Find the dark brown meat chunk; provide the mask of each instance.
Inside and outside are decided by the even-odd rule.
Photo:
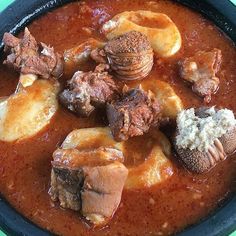
[[[34,37],[32,36],[27,28],[25,28],[23,39],[19,39],[9,33],[5,33],[3,39],[5,46],[4,51],[8,54],[7,59],[3,62],[23,74],[32,74],[40,76],[47,79],[52,76],[53,77],[60,77],[63,72],[63,63],[62,58],[59,53],[55,53],[53,48],[49,47],[43,43],[37,43]]]
[[[219,78],[216,77],[216,73],[219,71],[222,59],[221,49],[214,49],[208,52],[202,51],[198,52],[192,57],[187,58],[180,62],[180,69],[181,77],[187,81],[193,83],[192,89],[198,96],[203,97],[206,103],[210,102],[211,98],[211,95],[217,92],[219,85]]]
[[[105,224],[113,215],[120,203],[123,187],[128,174],[128,169],[119,161],[123,161],[123,153],[117,150],[110,148],[99,148],[94,150],[80,151],[76,149],[59,149],[54,152],[53,157],[51,179],[51,187],[49,192],[53,201],[59,200],[60,204],[63,208],[67,208],[78,211],[90,222],[96,225]]]
[[[151,126],[157,125],[160,120],[160,106],[157,100],[152,96],[151,92],[147,93],[141,89],[132,89],[125,93],[121,99],[122,100],[114,101],[110,104],[107,104],[107,114],[109,123],[112,133],[116,141],[126,140],[130,137],[138,136],[142,135],[148,131]]]
[[[62,104],[70,110],[78,115],[87,116],[95,109],[95,107],[103,105],[112,100],[116,96],[118,92],[118,88],[111,76],[110,76],[106,70],[107,68],[105,64],[101,64],[96,67],[95,72],[89,71],[91,72],[84,72],[80,71],[76,72],[72,78],[68,83],[68,89],[64,90],[60,95],[60,100]]]

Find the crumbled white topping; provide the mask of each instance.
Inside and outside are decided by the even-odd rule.
[[[227,132],[231,128],[236,125],[236,121],[234,115],[232,111],[227,109],[223,109],[216,111],[214,106],[205,111],[209,116],[205,118],[200,118],[196,116],[194,108],[184,110],[180,112],[177,118],[177,126],[179,133],[176,138],[176,143],[179,148],[187,149],[186,148],[191,150],[196,149],[200,151],[205,151],[214,143],[215,139],[219,138]]]

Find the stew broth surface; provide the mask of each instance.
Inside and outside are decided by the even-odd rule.
[[[132,191],[124,190],[119,208],[107,226],[101,229],[92,229],[81,220],[77,212],[61,209],[57,204],[52,202],[48,193],[50,182],[51,163],[53,151],[57,148],[71,131],[78,128],[105,126],[103,112],[94,114],[88,118],[79,118],[61,107],[47,127],[34,137],[23,141],[12,143],[0,143],[0,191],[15,208],[38,225],[60,235],[165,235],[177,232],[189,225],[197,222],[214,210],[227,195],[232,192],[236,174],[236,160],[234,155],[218,165],[207,174],[195,175],[188,172],[173,158],[174,168],[174,175],[164,183],[147,189]],[[52,46],[62,54],[65,49],[69,49],[91,37],[98,39],[106,40],[99,30],[104,23],[118,13],[129,10],[150,10],[167,14],[176,24],[182,36],[182,48],[176,55],[168,59],[155,59],[154,67],[146,80],[161,80],[166,81],[173,87],[184,103],[185,107],[197,107],[202,105],[202,99],[197,97],[185,83],[179,78],[177,63],[179,59],[189,56],[200,50],[208,50],[216,48],[222,49],[223,61],[219,75],[220,81],[220,90],[214,95],[210,104],[228,108],[236,112],[236,98],[235,94],[236,88],[236,51],[232,42],[211,23],[200,15],[182,6],[169,1],[119,0],[89,0],[85,3],[79,2],[71,3],[46,14],[29,25],[29,29],[36,39]],[[14,92],[19,76],[1,64],[0,69],[0,96],[7,96]],[[136,143],[131,140],[129,154],[138,148]],[[128,165],[137,165],[136,160],[131,159],[126,161]],[[62,79],[62,84],[72,76],[65,75]],[[138,139],[139,144],[146,141],[145,136]],[[141,156],[144,158],[148,151],[145,147]],[[149,21],[142,24],[148,25]]]

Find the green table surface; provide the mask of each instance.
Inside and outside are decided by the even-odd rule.
[[[0,0],[0,11],[1,11],[6,8],[9,4],[13,2],[15,0]],[[2,232],[0,231],[0,236],[7,236]],[[231,236],[236,236],[236,231],[230,235]],[[236,0],[231,0],[235,5],[236,5]]]

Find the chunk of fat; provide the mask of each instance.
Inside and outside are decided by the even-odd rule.
[[[102,30],[107,38],[111,39],[127,32],[134,30],[142,33],[146,35],[150,42],[154,51],[161,57],[169,57],[175,54],[181,47],[182,42],[181,35],[177,27],[171,19],[166,15],[162,13],[157,13],[150,11],[138,10],[140,11],[126,11],[121,13],[117,15],[107,22],[102,26]],[[153,22],[153,25],[149,27],[146,25],[142,25],[145,20],[146,19]],[[156,24],[156,28],[152,26]]]
[[[125,189],[140,189],[154,185],[162,182],[169,178],[173,173],[173,167],[168,157],[171,153],[171,147],[170,143],[163,133],[159,131],[154,131],[150,134],[154,140],[155,138],[155,143],[150,151],[150,155],[140,165],[129,168],[129,172],[128,177],[125,184]],[[114,140],[108,127],[88,128],[75,130],[70,133],[66,138],[61,147],[65,149],[75,149],[82,150],[88,148],[95,147],[97,148],[102,146],[115,148],[123,152],[125,158],[130,158],[126,156],[127,144],[124,142],[117,142]]]
[[[30,137],[36,134],[48,124],[58,108],[57,95],[59,91],[59,86],[57,82],[50,81],[44,80],[37,80],[30,86],[25,88],[23,87],[17,92],[4,100],[0,101],[0,140],[8,142],[25,139]]]

